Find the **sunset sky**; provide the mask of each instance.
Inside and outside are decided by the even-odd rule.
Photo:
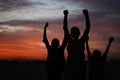
[[[85,20],[84,16],[82,12],[83,9],[88,9],[90,18],[91,26],[91,28],[89,36],[90,37],[89,41],[91,52],[95,49],[99,49],[103,54],[104,52],[106,47],[110,36],[113,36],[115,40],[114,40],[109,51],[108,58],[111,59],[120,59],[120,9],[120,0],[70,0],[0,0],[0,59],[33,59],[46,60],[47,55],[47,51],[42,41],[44,24],[47,22],[50,24],[47,30],[47,36],[48,34],[49,43],[55,37],[62,41],[63,35],[63,10],[68,9],[69,11],[68,19],[69,29],[70,30],[72,26],[77,26],[81,29],[80,30],[82,34],[85,28]]]

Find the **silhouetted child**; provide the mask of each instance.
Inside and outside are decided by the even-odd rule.
[[[113,37],[110,37],[109,42],[104,54],[102,55],[100,51],[98,50],[94,50],[92,54],[91,53],[89,49],[88,40],[86,43],[86,47],[88,55],[89,69],[89,80],[105,80],[105,63],[107,58],[107,54],[111,44],[113,40]]]
[[[65,74],[65,79],[68,80],[85,80],[86,75],[86,71],[85,58],[84,52],[85,48],[85,43],[89,33],[90,29],[90,22],[88,12],[88,10],[84,9],[83,12],[84,16],[85,14],[86,24],[86,28],[82,36],[80,37],[82,38],[79,38],[80,34],[81,34],[79,28],[75,26],[73,28],[72,26],[71,33],[70,35],[69,33],[69,39],[67,49],[68,53],[67,62]]]
[[[47,63],[47,68],[48,76],[48,80],[62,80],[62,75],[64,71],[65,67],[65,63],[64,52],[68,39],[67,37],[68,31],[66,29],[66,23],[64,23],[64,28],[63,26],[64,32],[64,38],[62,44],[63,45],[60,45],[59,40],[56,38],[53,39],[51,45],[49,44],[46,34],[46,28],[48,27],[48,23],[47,22],[44,28],[44,32],[43,41],[45,44],[48,52]],[[64,22],[66,18],[68,13],[65,12],[64,20]]]

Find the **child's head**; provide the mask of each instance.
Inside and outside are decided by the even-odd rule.
[[[60,44],[58,39],[56,38],[55,37],[52,41],[51,46],[54,48],[58,48]]]
[[[93,58],[99,60],[101,57],[101,52],[98,50],[94,50],[92,54]]]
[[[75,26],[71,28],[71,35],[73,39],[78,39],[80,34],[80,31],[78,27]]]

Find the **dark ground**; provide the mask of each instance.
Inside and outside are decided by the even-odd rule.
[[[46,65],[45,61],[6,61],[0,60],[0,80],[47,80],[47,76],[46,72],[47,74],[45,67],[45,63]],[[107,63],[106,74],[107,76],[106,77],[107,79],[105,80],[120,80],[120,61],[112,60],[114,61],[111,61]]]
[[[45,68],[45,62],[41,61],[0,61],[0,80],[47,80],[47,79]]]

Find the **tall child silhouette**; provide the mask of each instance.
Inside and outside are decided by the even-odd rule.
[[[62,79],[62,75],[64,71],[65,67],[65,63],[64,52],[68,39],[68,37],[67,37],[69,33],[68,32],[66,26],[67,25],[65,22],[63,27],[64,31],[64,38],[62,43],[60,46],[59,40],[56,38],[53,39],[51,45],[49,44],[46,34],[46,28],[48,27],[48,23],[47,22],[44,28],[43,42],[45,43],[48,53],[47,62],[47,66],[48,76],[48,80],[61,80]],[[64,23],[65,21],[67,17],[67,14],[69,13],[65,13],[64,19]]]
[[[105,63],[107,58],[107,54],[109,50],[110,46],[113,41],[113,37],[110,37],[108,45],[103,55],[100,54],[102,53],[98,50],[94,50],[92,54],[91,53],[89,49],[88,40],[86,43],[86,47],[88,55],[89,67],[89,80],[105,80],[105,70],[104,72],[105,68]]]
[[[76,27],[72,27],[71,32],[70,36],[69,34],[69,39],[67,47],[68,54],[67,61],[66,69],[65,74],[65,79],[68,80],[85,80],[86,75],[86,71],[85,58],[84,52],[85,48],[85,43],[87,39],[90,29],[90,22],[88,12],[88,10],[84,9],[83,12],[84,16],[85,14],[86,22],[86,28],[82,36],[79,38],[80,34],[81,34],[79,28],[75,26]]]

